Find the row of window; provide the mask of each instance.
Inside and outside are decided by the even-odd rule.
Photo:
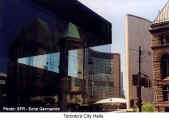
[[[96,73],[101,73],[112,74],[112,70],[113,72],[112,68],[112,64],[110,59],[109,61],[104,59],[99,58],[95,58],[92,60],[92,64],[89,66],[93,67],[93,72]]]

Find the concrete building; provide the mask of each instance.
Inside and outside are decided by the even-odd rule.
[[[157,113],[157,111],[162,112],[169,112],[169,68],[168,70],[169,66],[169,0],[159,13],[152,24],[151,27],[150,31],[152,35],[152,48],[153,54],[152,58],[153,68],[152,67],[153,72],[153,76],[154,86],[153,85],[154,91],[154,109]]]
[[[112,53],[105,53],[90,49],[88,51],[88,56],[89,56],[88,60],[89,64],[89,71],[88,90],[88,94],[89,102],[93,103],[102,99],[113,98],[111,97],[118,98],[122,98],[123,94],[122,87],[123,83],[121,79],[121,69],[120,58],[120,54]]]
[[[152,79],[152,60],[151,40],[151,36],[149,32],[149,28],[152,22],[146,19],[132,15],[127,15],[125,18],[125,29],[126,55],[126,72],[127,88],[126,86],[127,92],[127,108],[131,108],[135,106],[136,106],[137,98],[138,75],[139,68],[138,60],[139,62],[139,47],[140,45],[142,50],[142,54],[141,61],[142,59],[141,68],[142,76],[141,74],[142,80],[142,101],[151,103],[153,102],[153,98]]]

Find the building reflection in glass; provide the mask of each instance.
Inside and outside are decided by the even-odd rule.
[[[32,1],[14,0],[11,2],[7,0],[3,2],[5,14],[3,17],[3,24],[1,28],[1,34],[4,39],[3,44],[0,44],[0,62],[3,66],[0,68],[1,72],[7,74],[6,87],[7,105],[11,106],[53,106],[51,107],[59,106],[62,111],[74,111],[76,106],[80,106],[88,103],[88,95],[89,67],[88,63],[89,57],[88,48],[91,47],[106,44],[111,44],[111,24],[87,8],[77,1],[65,2],[57,2],[52,1],[50,2],[34,0]],[[78,5],[79,12],[74,12]],[[88,17],[88,22],[83,20]],[[61,15],[59,11],[63,11]],[[59,7],[61,4],[62,8]]]
[[[89,78],[88,85],[89,101],[92,103],[94,103],[100,100],[110,98],[123,98],[122,85],[123,85],[121,75],[120,55],[121,54],[114,53],[110,53],[100,52],[90,48],[88,51],[89,67]]]

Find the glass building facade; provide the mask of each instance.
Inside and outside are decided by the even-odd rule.
[[[88,47],[95,47],[101,45],[106,45],[111,44],[111,23],[110,23],[86,7],[76,0],[66,0],[60,1],[54,0],[50,1],[42,0],[2,0],[2,12],[0,24],[0,34],[2,39],[0,46],[0,73],[3,73],[7,75],[6,82],[6,93],[7,97],[6,104],[8,106],[47,106],[54,107],[58,106],[63,111],[71,111],[75,110],[75,105],[79,105],[88,104],[88,80],[89,75],[88,58]]]
[[[88,101],[92,103],[92,102],[95,103],[100,100],[104,99],[113,98],[123,98],[123,94],[122,87],[123,83],[120,81],[122,81],[121,74],[120,55],[121,54],[115,53],[108,53],[97,51],[93,49],[88,49],[88,53],[89,65],[88,64],[89,69],[89,73],[88,88]]]

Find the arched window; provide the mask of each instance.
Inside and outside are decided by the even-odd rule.
[[[160,40],[161,45],[169,45],[169,35],[163,35],[159,37],[159,42]]]
[[[169,85],[165,85],[163,88],[163,101],[168,101],[169,99]]]
[[[168,76],[169,76],[169,54],[166,54],[162,56],[161,61],[161,70],[162,78],[164,78]]]

